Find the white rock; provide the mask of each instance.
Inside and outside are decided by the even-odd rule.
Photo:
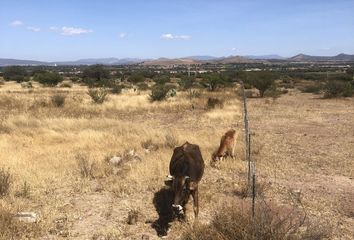
[[[118,165],[121,163],[122,159],[121,157],[113,156],[109,161],[110,164],[113,165],[117,166]]]
[[[39,214],[38,214],[34,212],[19,212],[13,217],[16,219],[20,221],[30,223],[34,223],[39,222],[40,219]]]

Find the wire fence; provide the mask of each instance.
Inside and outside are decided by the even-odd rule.
[[[254,160],[252,160],[251,155],[252,151],[251,146],[251,133],[252,133],[249,126],[249,122],[247,106],[247,98],[244,87],[244,83],[242,81],[241,83],[241,87],[243,103],[243,118],[244,122],[245,144],[245,158],[247,173],[247,177],[249,193],[251,195],[252,203],[252,215],[253,217],[255,213],[256,191],[256,164]]]

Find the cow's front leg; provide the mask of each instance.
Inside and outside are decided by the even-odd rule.
[[[196,219],[198,218],[199,208],[198,193],[198,188],[194,189],[196,190],[193,190],[191,194],[192,194],[193,200],[193,207],[195,218]]]

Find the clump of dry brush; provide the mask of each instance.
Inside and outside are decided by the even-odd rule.
[[[264,202],[259,204],[253,217],[249,208],[241,206],[237,204],[230,204],[221,208],[214,216],[210,224],[196,224],[186,228],[182,236],[182,240],[270,240],[268,239],[277,240],[323,239],[328,238],[331,232],[327,225],[325,228],[322,223],[309,220],[305,213],[298,210],[284,207],[270,206]]]

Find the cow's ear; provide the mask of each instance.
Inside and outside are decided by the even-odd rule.
[[[171,179],[169,180],[165,180],[164,182],[166,186],[171,187],[172,187],[173,180]]]
[[[197,184],[196,182],[191,181],[189,184],[189,190],[194,191],[192,190],[196,190],[198,185]]]
[[[174,177],[170,175],[168,175],[167,177],[166,175],[166,180],[164,181],[165,185],[171,187],[173,182]]]

